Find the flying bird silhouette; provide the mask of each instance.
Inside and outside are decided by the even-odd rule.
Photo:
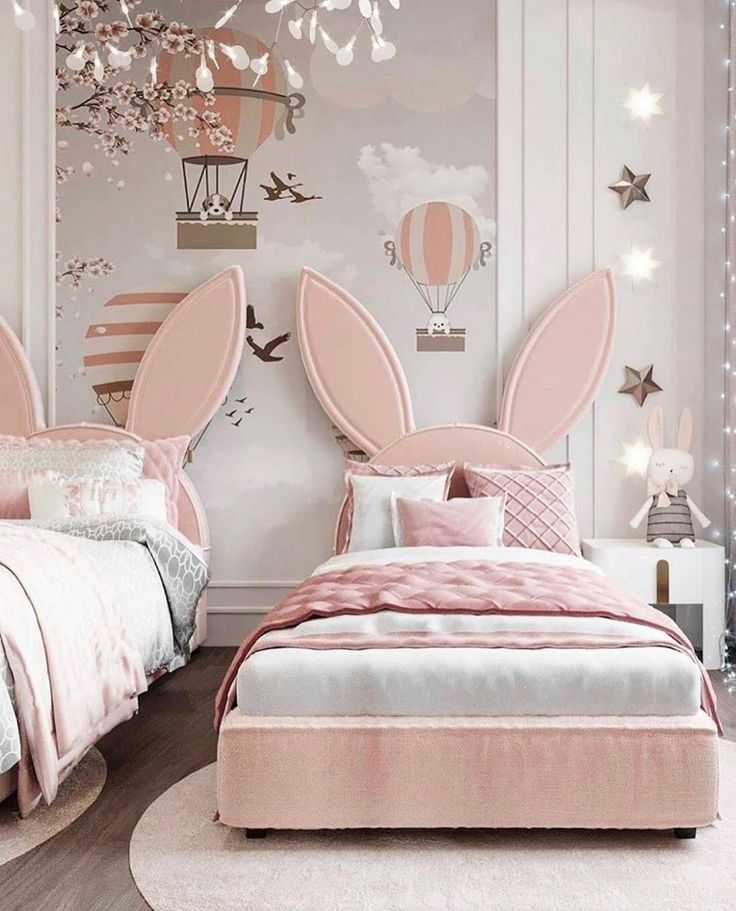
[[[263,324],[256,319],[255,311],[253,305],[248,304],[246,308],[246,329],[264,329]]]
[[[314,194],[309,196],[306,196],[291,187],[290,186],[289,191],[292,197],[291,203],[301,203],[313,200],[322,199],[322,197],[318,195]]]
[[[241,404],[242,404],[247,400],[247,396],[244,397],[239,399],[237,398],[236,397],[235,401]]]
[[[262,347],[257,344],[249,334],[245,339],[256,356],[265,363],[282,361],[284,356],[274,356],[272,353],[276,348],[289,340],[292,334],[288,332],[274,338],[268,342]]]
[[[254,411],[254,407],[249,407],[251,408],[245,409],[245,412],[246,414],[250,414]]]
[[[233,426],[238,427],[239,427],[243,419],[242,418],[242,417],[237,420],[238,421],[232,422],[231,422]]]
[[[237,409],[227,413],[226,414],[227,417],[230,418],[234,417],[237,412]]]

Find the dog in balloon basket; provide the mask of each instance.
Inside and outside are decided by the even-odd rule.
[[[450,335],[451,331],[451,326],[447,316],[444,312],[438,311],[440,312],[433,312],[427,325],[427,331],[430,336],[438,334]]]
[[[677,545],[683,548],[693,548],[695,544],[693,517],[703,529],[710,525],[710,521],[693,501],[684,488],[691,479],[694,471],[694,459],[689,451],[692,434],[692,415],[689,408],[685,408],[681,414],[676,448],[665,448],[663,413],[661,407],[655,407],[648,420],[648,431],[652,450],[647,469],[647,499],[629,524],[636,529],[647,515],[647,541],[661,548],[671,548]]]

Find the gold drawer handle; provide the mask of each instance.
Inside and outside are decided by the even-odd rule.
[[[669,564],[667,560],[661,558],[656,565],[656,604],[670,604],[669,575]]]

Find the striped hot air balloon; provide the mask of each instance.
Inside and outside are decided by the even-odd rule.
[[[412,208],[403,216],[397,228],[394,241],[387,241],[384,246],[392,265],[397,265],[404,270],[430,311],[430,318],[426,328],[416,330],[418,351],[465,351],[465,330],[450,327],[447,311],[472,268],[478,265],[484,266],[491,251],[490,242],[480,242],[480,233],[474,218],[462,207],[443,201],[431,201]]]
[[[207,105],[201,94],[183,99],[182,104],[197,111],[194,120],[169,119],[163,126],[164,136],[181,158],[186,209],[177,213],[177,244],[179,249],[255,249],[257,239],[257,211],[244,211],[249,160],[252,154],[272,136],[280,139],[286,131],[295,132],[294,120],[306,101],[300,93],[288,93],[286,75],[281,61],[275,52],[253,36],[227,28],[202,30],[202,36],[217,60],[162,51],[157,60],[157,80],[174,87],[180,80],[190,85],[196,85],[196,71],[204,58],[213,76],[215,104]],[[209,113],[219,114],[220,124],[232,134],[232,144],[212,142],[212,134],[199,119]],[[248,61],[265,61],[266,71],[257,77],[247,65]]]
[[[395,238],[395,248],[398,259],[431,311],[442,313],[446,311],[472,266],[480,247],[480,236],[477,224],[468,212],[457,205],[440,201],[433,201],[415,207],[404,215],[398,226]]]
[[[186,294],[178,292],[157,292],[153,291],[117,295],[106,302],[95,321],[88,326],[84,342],[84,360],[85,371],[100,404],[104,406],[117,426],[124,426],[127,416],[130,393],[138,366],[148,345],[162,322]]]
[[[280,129],[290,108],[286,76],[280,59],[258,39],[245,33],[226,28],[202,30],[203,39],[214,41],[217,63],[208,62],[214,78],[215,105],[208,107],[201,96],[184,101],[200,114],[207,110],[219,113],[222,124],[231,130],[234,140],[234,151],[223,154],[220,148],[209,141],[204,131],[197,137],[190,136],[186,125],[179,121],[169,121],[163,126],[167,140],[182,158],[188,161],[202,160],[205,156],[222,158],[232,163],[246,161],[255,150]],[[157,79],[170,85],[182,80],[190,84],[195,84],[195,72],[200,63],[199,57],[163,52],[158,56]],[[223,45],[226,49],[237,45],[243,48],[252,61],[268,53],[268,70],[254,86],[255,75],[251,69],[239,70],[222,50]]]

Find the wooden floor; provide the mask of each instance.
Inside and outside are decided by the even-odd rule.
[[[142,697],[140,714],[105,737],[98,745],[108,764],[108,780],[99,798],[73,825],[33,851],[0,868],[0,911],[144,911],[149,907],[139,894],[128,869],[128,848],[131,834],[140,816],[155,798],[184,776],[215,760],[215,738],[212,726],[213,697],[234,650],[222,648],[199,649],[188,667],[155,683],[149,693]],[[714,675],[726,737],[736,741],[736,697],[725,693],[718,673]]]

